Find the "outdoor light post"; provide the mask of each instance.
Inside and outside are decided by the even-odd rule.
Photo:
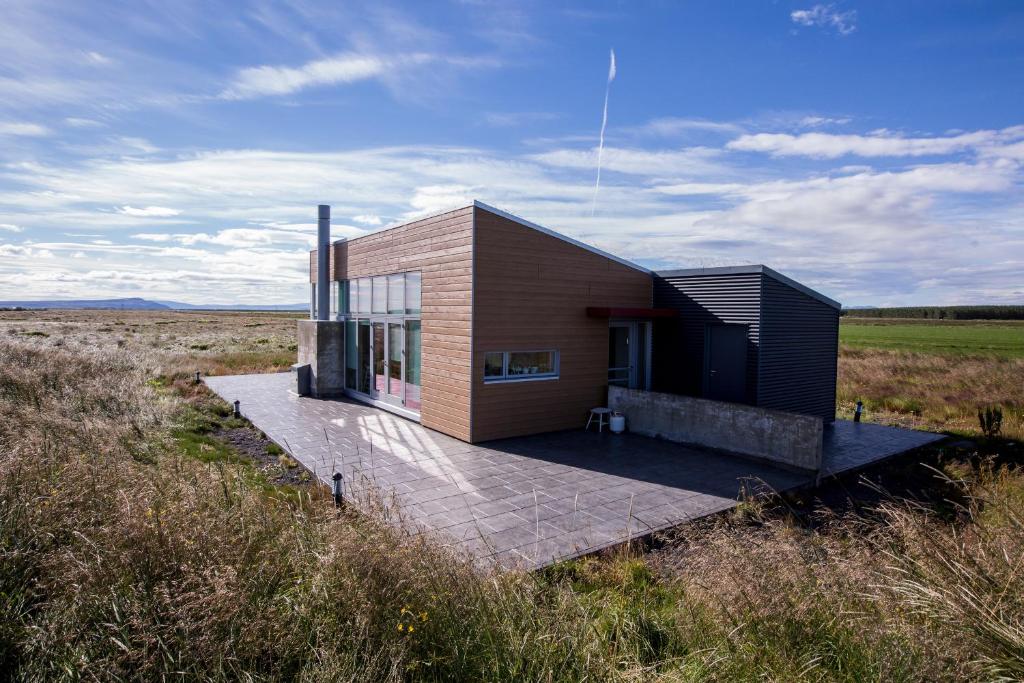
[[[863,409],[863,405],[862,401],[858,400],[856,404],[854,416],[854,422],[860,423]]]
[[[339,472],[335,472],[332,478],[333,485],[332,486],[332,490],[335,506],[340,508],[343,502],[342,493],[342,474]]]
[[[200,372],[198,369],[195,373],[194,381],[195,385],[200,383]]]
[[[235,399],[233,406],[233,416],[237,418],[241,417],[240,408],[240,400]]]

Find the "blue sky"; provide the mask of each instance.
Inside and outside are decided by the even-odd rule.
[[[521,2],[230,2],[61,2],[6,0],[0,8],[0,299],[132,296],[199,302],[287,303],[306,300],[306,251],[314,240],[316,203],[332,203],[336,236],[352,236],[479,199],[653,268],[766,263],[849,305],[1023,303],[1024,287],[1024,5],[1018,2]],[[616,77],[610,85],[600,187],[595,196],[599,139],[611,48],[617,55]]]

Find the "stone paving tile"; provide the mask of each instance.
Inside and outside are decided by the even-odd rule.
[[[572,431],[470,445],[389,413],[350,399],[322,400],[298,397],[293,391],[294,377],[289,373],[206,378],[209,387],[229,402],[240,399],[243,414],[328,486],[335,471],[344,474],[345,496],[359,506],[373,497],[392,502],[411,529],[431,532],[451,546],[471,554],[478,562],[530,568],[612,545],[735,506],[742,490],[770,489],[780,491],[809,484],[809,478],[747,460],[641,436]],[[823,471],[832,476],[928,443],[943,437],[927,433],[839,421],[825,430]]]

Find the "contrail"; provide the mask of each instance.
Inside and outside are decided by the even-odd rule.
[[[599,138],[599,143],[597,165],[597,173],[591,213],[592,217],[596,209],[596,203],[600,185],[601,171],[603,152],[604,138],[608,115],[608,103],[610,90],[610,86],[616,75],[616,62],[614,49],[610,50],[610,65],[607,80],[602,122]]]

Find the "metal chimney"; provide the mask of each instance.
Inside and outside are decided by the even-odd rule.
[[[330,248],[330,205],[318,205],[317,274],[316,292],[317,308],[317,319],[322,321],[329,320],[330,312],[330,288],[329,284]]]

